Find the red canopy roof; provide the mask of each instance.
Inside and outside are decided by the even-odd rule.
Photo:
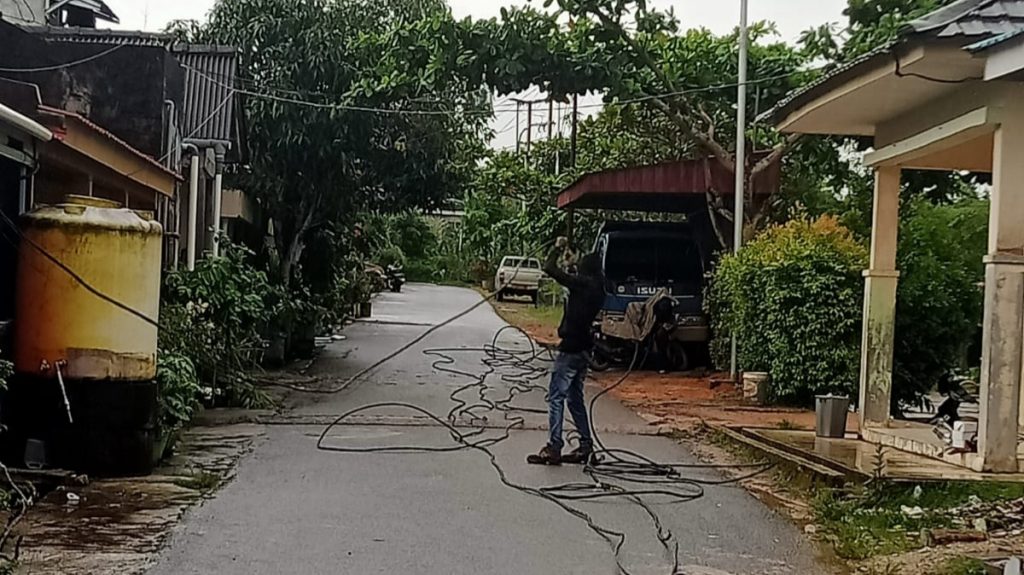
[[[732,195],[734,191],[734,174],[712,159],[698,159],[604,171],[585,175],[560,193],[557,199],[557,206],[562,209],[602,209],[659,212],[690,212],[703,207],[708,189],[713,189],[721,195]],[[780,167],[778,162],[757,177],[754,190],[758,195],[775,193],[780,185]],[[753,162],[757,161],[764,154],[755,154]]]

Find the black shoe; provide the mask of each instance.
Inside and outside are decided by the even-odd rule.
[[[529,455],[527,458],[527,463],[535,465],[552,465],[556,466],[562,464],[562,457],[560,452],[555,450],[549,446],[545,446],[538,454]]]
[[[591,463],[594,456],[593,449],[589,447],[580,447],[562,457],[561,461],[565,463],[574,464],[583,464],[585,465]]]

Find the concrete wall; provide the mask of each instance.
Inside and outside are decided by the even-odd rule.
[[[5,73],[4,77],[38,85],[43,103],[83,115],[114,134],[135,148],[157,159],[166,153],[165,100],[174,100],[177,110],[181,110],[184,88],[184,72],[172,54],[163,47],[125,45],[108,54],[89,62],[58,70],[29,73]],[[0,22],[0,67],[27,68],[50,66],[76,61],[111,50],[111,45],[48,41]]]

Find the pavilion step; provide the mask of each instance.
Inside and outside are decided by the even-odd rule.
[[[845,468],[822,458],[810,457],[806,454],[774,441],[770,440],[744,429],[733,427],[722,426],[714,428],[735,443],[763,454],[767,458],[796,468],[821,482],[831,485],[839,486],[852,482],[863,482],[865,477],[861,474]]]

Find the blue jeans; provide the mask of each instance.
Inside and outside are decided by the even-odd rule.
[[[564,446],[563,431],[564,408],[566,403],[580,437],[580,448],[592,448],[593,444],[592,434],[584,398],[584,382],[588,372],[590,358],[588,353],[560,353],[555,360],[551,378],[548,396],[549,406],[549,427],[550,433],[549,446],[559,452]]]

